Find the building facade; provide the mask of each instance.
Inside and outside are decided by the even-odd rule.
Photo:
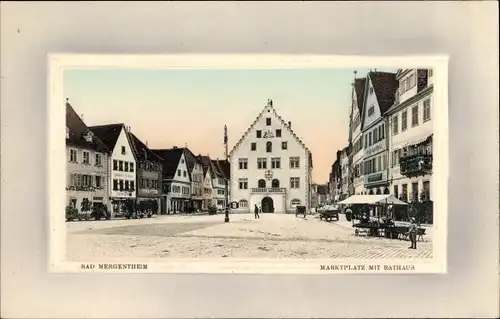
[[[432,192],[432,147],[433,125],[432,121],[433,103],[433,77],[432,70],[422,69],[402,69],[397,72],[397,78],[399,85],[395,103],[387,112],[389,132],[389,150],[390,154],[389,167],[389,173],[391,184],[391,194],[405,201],[414,201],[420,199],[433,199]]]
[[[161,187],[162,175],[162,164],[163,159],[159,157],[146,146],[135,134],[128,132],[128,136],[131,143],[132,149],[137,165],[136,173],[137,187],[137,203],[140,207],[142,201],[149,201],[154,200],[157,204],[158,209],[161,204],[161,199],[162,191]]]
[[[365,100],[364,107],[362,111],[362,125],[361,129],[364,141],[363,156],[363,169],[365,194],[389,194],[388,163],[388,155],[387,122],[384,113],[394,104],[394,98],[398,85],[395,73],[383,72],[369,72],[366,77],[365,94]]]
[[[109,208],[113,218],[125,214],[126,201],[130,199],[135,201],[136,197],[136,162],[127,133],[128,129],[123,123],[106,125],[93,126],[89,129],[96,134],[104,143],[110,151],[108,164],[109,168],[108,179],[110,182],[109,192],[110,202]]]
[[[75,208],[81,212],[81,203],[86,199],[94,205],[99,202],[105,205],[109,205],[108,174],[108,156],[109,150],[105,144],[87,127],[81,118],[75,111],[68,101],[66,104],[66,154],[67,158],[66,179],[66,201],[67,205]]]
[[[311,207],[310,191],[312,167],[312,155],[305,145],[292,130],[291,122],[286,123],[277,113],[270,99],[267,104],[229,154],[231,177],[231,201],[239,203],[238,211],[251,212],[255,206],[261,207],[262,212],[295,212],[296,206],[305,206],[309,211]]]
[[[203,165],[203,190],[202,199],[203,197],[202,206],[202,210],[204,211],[208,211],[209,207],[211,207],[213,202],[213,180],[212,176],[213,174],[211,171],[211,166],[209,165]]]
[[[364,105],[364,95],[366,84],[366,78],[355,78],[353,85],[351,100],[352,99],[350,116],[349,135],[349,145],[351,145],[351,151],[349,155],[349,161],[351,170],[350,173],[350,180],[352,184],[352,188],[349,193],[349,195],[357,194],[358,195],[364,194],[365,191],[364,186],[363,161],[363,151],[364,145],[363,140],[363,136],[361,128],[362,120],[361,116]]]
[[[191,187],[190,208],[195,211],[201,211],[203,208],[203,197],[204,181],[204,177],[203,166],[194,154],[186,147],[185,152],[186,159],[188,166],[188,172],[191,177]]]
[[[349,151],[349,147],[345,147],[345,148],[341,150],[340,157],[340,189],[339,200],[343,200],[349,197],[350,179],[350,164]]]
[[[162,166],[162,196],[161,207],[162,213],[168,214],[173,213],[187,212],[189,207],[191,192],[191,178],[189,173],[188,175],[188,165],[186,159],[184,148],[174,147],[170,149],[157,149],[153,150],[154,153],[163,159]]]

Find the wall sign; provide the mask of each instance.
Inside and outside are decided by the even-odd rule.
[[[264,175],[267,180],[271,180],[273,177],[273,172],[271,170],[267,170],[265,173],[265,175]]]

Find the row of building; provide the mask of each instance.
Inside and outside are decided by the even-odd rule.
[[[66,105],[66,146],[67,156],[66,185],[67,205],[80,209],[85,198],[94,204],[103,203],[114,218],[124,213],[126,200],[132,199],[138,202],[145,200],[156,200],[161,214],[180,212],[186,212],[190,210],[207,210],[211,206],[221,209],[226,206],[226,192],[230,187],[230,166],[227,160],[212,159],[208,156],[194,155],[189,148],[151,149],[143,142],[124,123],[95,126],[87,126],[67,100]]]
[[[432,122],[433,104],[433,69],[399,69],[396,73],[389,72],[371,71],[362,78],[357,78],[355,72],[352,87],[352,94],[349,118],[349,134],[347,146],[336,153],[336,159],[331,168],[328,186],[328,201],[335,202],[356,194],[392,194],[398,198],[408,202],[433,198],[432,191],[432,148],[433,126]]]

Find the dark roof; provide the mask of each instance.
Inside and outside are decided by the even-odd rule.
[[[327,185],[322,184],[317,186],[317,194],[324,195],[326,195],[328,191],[328,189]]]
[[[209,156],[204,156],[198,155],[197,158],[202,165],[204,169],[204,174],[206,174],[206,169],[210,168],[210,172],[211,178],[215,178],[216,177],[215,175],[221,176],[221,173],[219,172],[218,171],[213,164],[213,163]]]
[[[130,132],[128,132],[129,141],[131,145],[132,151],[136,160],[138,161],[142,161],[146,160],[161,163],[165,160],[159,156],[151,150],[134,134]]]
[[[116,143],[121,132],[124,127],[124,123],[120,123],[116,124],[113,124],[97,126],[92,126],[88,128],[97,135],[107,147],[111,152],[115,147]]]
[[[155,154],[163,159],[162,163],[163,173],[163,179],[173,179],[176,173],[177,168],[182,155],[184,152],[184,148],[172,148],[170,149],[164,149],[152,150]]]
[[[380,110],[380,114],[384,114],[393,104],[395,100],[395,95],[399,85],[399,81],[396,80],[396,73],[384,72],[369,72],[368,75],[371,80]]]
[[[230,179],[230,165],[229,161],[225,160],[215,160],[216,164],[219,168],[219,169],[223,174],[224,178],[229,179]]]
[[[366,82],[366,78],[358,78],[360,79],[355,79],[355,81],[354,88],[357,100],[357,104],[360,115],[364,106],[365,98],[364,100],[364,95]]]
[[[109,149],[98,136],[94,135],[91,142],[87,142],[87,140],[83,137],[89,132],[91,132],[84,122],[69,103],[67,101],[66,106],[66,126],[69,131],[69,137],[66,141],[66,144],[78,147],[90,149],[96,151],[105,153],[109,152]]]
[[[197,158],[188,148],[184,148],[185,152],[185,156],[189,172],[192,173],[193,170],[196,163],[199,162]]]

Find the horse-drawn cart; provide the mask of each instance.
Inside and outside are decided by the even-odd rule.
[[[339,221],[339,212],[342,210],[336,206],[331,205],[327,205],[319,209],[319,220],[332,221],[335,217],[336,221]]]

